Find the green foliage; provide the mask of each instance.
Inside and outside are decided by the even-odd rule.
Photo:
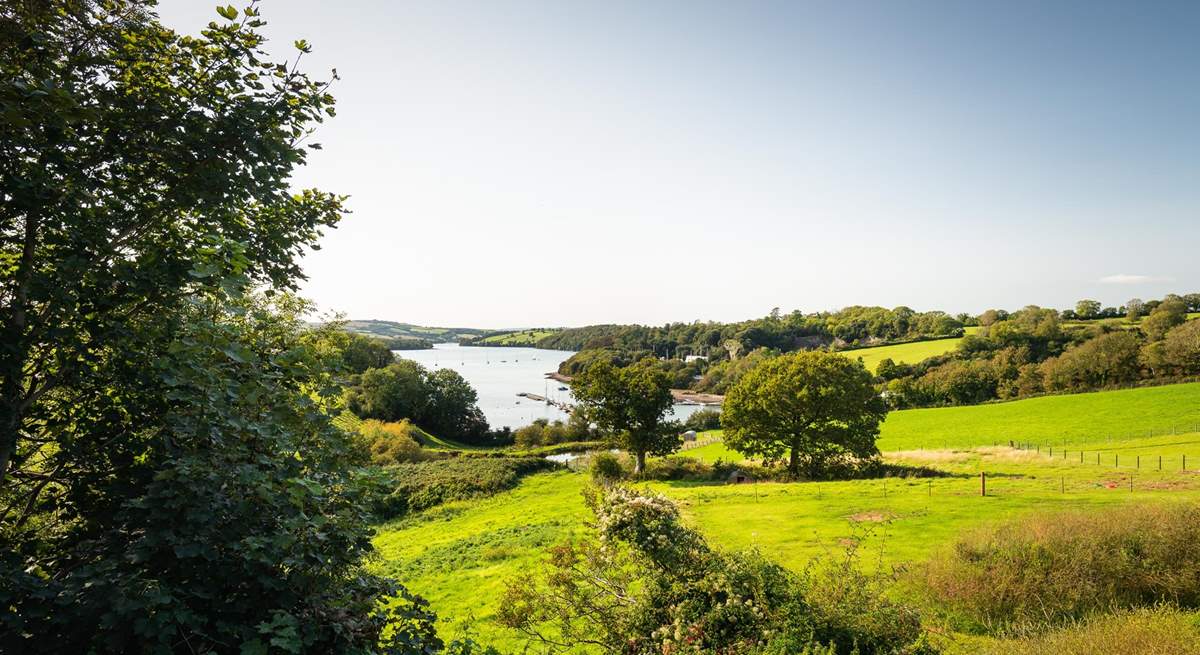
[[[392,363],[395,359],[389,343],[382,339],[349,333],[343,352],[343,357],[347,370],[352,373],[360,374],[371,368],[382,368]]]
[[[1200,523],[1194,519],[1199,508],[1194,504],[1136,505],[1100,512],[1077,512],[1036,515],[969,534],[929,564],[923,580],[929,591],[951,612],[991,629],[1082,619],[1095,611],[1149,606],[1166,601],[1193,608],[1200,607]]]
[[[700,432],[719,429],[721,426],[721,412],[717,409],[706,408],[697,411],[693,413],[685,420],[683,424],[686,429]]]
[[[557,464],[538,457],[460,457],[403,464],[388,468],[376,482],[377,487],[374,499],[375,518],[386,520],[425,510],[449,501],[489,496],[515,487],[523,477],[556,468]]]
[[[172,650],[181,639],[204,651],[232,643],[335,652],[371,650],[390,619],[375,610],[380,598],[402,592],[390,582],[365,573],[361,562],[371,550],[365,508],[369,487],[353,472],[354,450],[346,434],[332,425],[333,391],[329,363],[315,343],[323,337],[304,330],[300,317],[310,308],[283,295],[270,303],[248,298],[198,299],[178,317],[138,386],[121,386],[125,410],[136,410],[140,430],[134,434],[109,433],[93,423],[84,440],[103,444],[108,460],[80,459],[37,509],[56,516],[57,529],[27,532],[41,523],[4,525],[13,550],[5,557],[6,578],[16,582],[3,590],[8,633],[27,636],[17,646],[30,652],[71,650],[105,652]],[[420,634],[431,634],[419,601],[396,605]],[[96,455],[69,445],[42,462]]]
[[[1151,313],[1141,321],[1139,326],[1149,340],[1154,341],[1161,340],[1169,330],[1184,323],[1187,319],[1188,306],[1182,299],[1168,299],[1157,305]]]
[[[315,190],[294,191],[289,177],[308,152],[300,142],[334,109],[327,82],[312,80],[292,65],[267,61],[257,13],[239,22],[215,23],[199,37],[183,37],[162,26],[142,4],[118,0],[102,3],[52,0],[19,3],[6,11],[0,43],[0,163],[5,199],[0,205],[0,344],[0,483],[21,470],[36,449],[29,441],[42,429],[77,411],[116,420],[112,409],[61,405],[72,389],[102,389],[116,367],[135,367],[136,325],[172,316],[191,295],[217,290],[238,276],[279,289],[293,289],[302,276],[297,257],[341,217],[341,198]]]
[[[859,363],[837,354],[813,351],[789,354],[764,362],[747,374],[729,393],[724,401],[722,422],[727,446],[746,455],[774,459],[787,455],[789,472],[799,476],[802,467],[809,477],[821,476],[834,460],[845,457],[868,458],[878,454],[875,443],[880,423],[887,414],[886,406],[873,387],[871,375]]]
[[[1133,333],[1126,331],[1118,331],[1098,336],[1064,352],[1061,356],[1046,360],[1040,367],[1046,389],[1052,391],[1076,391],[1101,388],[1132,382],[1138,378],[1140,372],[1139,359],[1141,340]]]
[[[517,448],[525,449],[586,439],[586,435],[579,435],[583,438],[572,435],[565,423],[560,420],[550,421],[543,418],[539,418],[529,425],[518,429],[514,433],[514,443]]]
[[[645,359],[624,368],[617,368],[604,361],[595,363],[572,380],[572,393],[585,417],[598,425],[603,432],[613,437],[615,443],[635,456],[635,475],[644,471],[646,454],[661,455],[677,450],[681,442],[676,426],[664,422],[665,415],[670,411],[673,401],[670,391],[670,381],[662,371],[656,368],[654,359]]]
[[[483,443],[489,437],[487,423],[477,405],[477,394],[459,373],[450,369],[442,369],[432,372],[414,361],[402,359],[383,368],[371,368],[362,373],[346,391],[346,403],[349,410],[361,417],[393,422],[407,419],[427,430],[442,437],[471,444]]]
[[[368,451],[371,463],[382,466],[423,461],[431,456],[421,448],[421,430],[406,419],[397,423],[387,423],[372,419],[361,421],[357,429]]]
[[[620,457],[615,453],[602,451],[591,455],[589,463],[589,471],[593,480],[600,482],[609,482],[623,479],[626,474],[624,465]]]

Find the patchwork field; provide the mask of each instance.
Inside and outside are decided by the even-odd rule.
[[[1037,510],[1110,507],[1129,503],[1200,499],[1200,432],[1179,427],[1200,422],[1200,384],[1044,398],[976,407],[895,412],[885,425],[881,444],[890,463],[936,469],[940,477],[903,477],[853,481],[743,484],[656,482],[647,486],[678,501],[688,520],[716,544],[732,549],[755,548],[784,565],[799,569],[815,557],[840,555],[849,544],[857,544],[863,568],[917,566],[964,531],[990,522]],[[565,471],[531,476],[514,490],[491,498],[451,504],[399,522],[379,526],[377,566],[400,579],[453,621],[442,626],[446,637],[460,634],[467,616],[477,637],[518,652],[522,641],[491,622],[505,581],[540,562],[546,548],[579,530],[588,516],[580,495],[588,476]],[[718,441],[682,453],[708,461],[742,459]],[[1137,432],[1145,425],[1159,434],[1106,438],[1106,426],[1115,434]],[[1040,441],[1040,447],[1010,448],[1004,434],[1023,442]],[[980,471],[987,473],[987,496],[980,494]],[[719,433],[703,433],[700,440],[715,438]]]

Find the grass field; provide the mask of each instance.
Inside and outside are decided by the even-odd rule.
[[[943,477],[732,485],[693,482],[653,483],[648,486],[677,500],[688,520],[717,545],[732,549],[753,548],[788,567],[801,568],[815,557],[840,554],[850,542],[859,544],[863,568],[920,564],[966,529],[1024,513],[1065,508],[1102,508],[1131,503],[1200,498],[1200,431],[1169,433],[1171,425],[1200,422],[1200,383],[1165,387],[1044,398],[974,407],[894,412],[885,424],[881,444],[888,462],[938,469]],[[460,634],[460,619],[470,618],[476,638],[518,652],[522,641],[491,622],[505,580],[539,563],[546,547],[577,531],[587,516],[579,493],[588,479],[579,473],[559,472],[530,476],[515,490],[487,499],[454,503],[381,528],[376,542],[381,558],[375,565],[430,600],[434,609],[453,619],[441,626],[445,637]],[[684,451],[684,456],[735,461],[742,457],[717,442]],[[992,445],[1002,434],[1043,445],[1042,450],[1024,450]],[[1108,439],[1097,431],[1105,426],[1115,433],[1154,428],[1161,434]],[[987,496],[980,496],[980,471],[987,472]],[[1180,469],[1185,454],[1189,470]]]
[[[480,344],[489,345],[514,346],[520,345],[532,347],[538,340],[556,333],[556,330],[545,330],[531,329],[529,330],[517,331],[491,335],[479,341]]]
[[[1042,397],[1009,402],[960,407],[905,410],[891,413],[882,427],[879,447],[884,451],[922,448],[975,446],[1018,441],[1051,444],[1063,442],[1097,444],[1109,439],[1197,430],[1200,423],[1200,382],[1123,390]]]
[[[861,358],[865,367],[873,373],[881,361],[887,357],[898,363],[915,364],[925,359],[947,353],[955,349],[962,340],[962,337],[938,339],[841,351],[841,353],[851,358]],[[967,327],[965,332],[970,335],[976,332],[981,328],[975,327]]]

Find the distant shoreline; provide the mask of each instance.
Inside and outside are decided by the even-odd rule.
[[[719,405],[723,404],[724,399],[724,395],[696,392],[684,389],[671,389],[671,393],[674,400],[677,404],[688,404]],[[563,383],[571,383],[572,377],[557,372],[547,372],[544,377]]]

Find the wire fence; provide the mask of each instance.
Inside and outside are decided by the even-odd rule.
[[[1173,467],[1180,470],[1188,470],[1189,463],[1193,469],[1200,469],[1200,423],[1178,423],[1168,428],[1153,428],[1123,432],[1106,432],[1089,438],[1065,435],[1037,440],[1002,440],[991,437],[970,440],[975,446],[953,446],[949,440],[941,442],[941,450],[975,450],[991,443],[992,448],[1003,447],[1042,454],[1048,458],[1083,464],[1140,469],[1147,467],[1163,470]],[[1120,444],[1132,440],[1180,436],[1183,435],[1198,435],[1195,439],[1167,444]],[[1159,447],[1196,445],[1197,453],[1165,453],[1147,452]],[[918,451],[938,450],[939,443],[934,442],[919,445]],[[1122,453],[1135,450],[1140,452]]]

